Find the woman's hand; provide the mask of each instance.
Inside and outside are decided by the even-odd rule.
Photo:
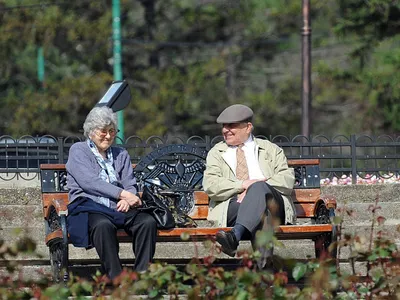
[[[129,191],[123,190],[120,195],[120,198],[118,199],[126,201],[129,205],[131,207],[137,207],[142,205],[141,199],[137,196]]]
[[[125,200],[121,200],[117,202],[117,211],[122,212],[128,212],[130,208],[130,207],[129,203]]]

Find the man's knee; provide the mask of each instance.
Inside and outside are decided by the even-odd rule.
[[[263,181],[258,181],[249,186],[248,190],[247,188],[247,193],[256,191],[265,192],[263,193],[270,191],[270,190],[267,184]]]

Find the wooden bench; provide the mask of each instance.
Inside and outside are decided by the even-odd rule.
[[[174,205],[181,211],[188,214],[199,223],[207,219],[208,211],[208,197],[202,189],[202,179],[205,166],[206,150],[192,145],[173,145],[158,148],[141,159],[134,169],[140,188],[145,184],[154,184],[179,194]],[[319,160],[315,159],[288,160],[289,165],[295,169],[296,182],[292,198],[295,204],[298,220],[309,219],[308,224],[282,225],[276,228],[275,233],[277,238],[281,240],[289,240],[308,239],[315,241],[315,253],[317,258],[324,252],[328,253],[328,248],[331,243],[336,240],[336,228],[330,221],[335,214],[336,200],[322,196],[320,188]],[[68,236],[66,224],[68,197],[68,192],[66,186],[66,172],[64,164],[42,164],[40,168],[43,211],[46,233],[45,241],[50,251],[50,260],[56,281],[62,280],[68,280],[68,267],[70,263],[68,257]],[[158,231],[158,241],[181,241],[184,232],[188,242],[194,240],[198,241],[213,238],[218,230],[230,230],[230,228],[202,227],[192,228],[178,228]],[[130,237],[121,229],[118,233],[119,242],[130,242]],[[336,257],[336,250],[332,249],[329,254]]]

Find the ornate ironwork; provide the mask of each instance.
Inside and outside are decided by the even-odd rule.
[[[68,191],[67,184],[67,172],[65,171],[59,171],[58,174],[59,183],[59,187],[60,191]]]
[[[331,223],[329,210],[327,208],[324,204],[320,204],[317,208],[316,213],[315,223],[318,224],[329,224]]]
[[[294,168],[295,178],[295,187],[298,188],[312,188],[310,187],[316,188],[320,187],[320,177],[319,166],[309,165],[311,166],[299,166]]]
[[[42,170],[41,173],[41,177],[40,175],[41,181],[42,191],[45,192],[63,192],[68,191],[67,186],[67,172],[65,171],[53,170]]]
[[[49,228],[51,232],[57,231],[57,230],[61,229],[61,226],[60,219],[54,207],[52,206],[49,214],[48,221]]]
[[[206,151],[191,145],[169,145],[169,146],[154,150],[142,159],[135,168],[135,175],[140,185],[154,185],[163,190],[176,195],[174,202],[175,208],[180,212],[184,214],[189,214],[193,211],[195,204],[194,202],[193,191],[202,189],[202,183],[203,173],[205,166]]]

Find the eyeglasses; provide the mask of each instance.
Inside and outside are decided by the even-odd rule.
[[[100,137],[103,138],[107,136],[108,133],[111,137],[114,137],[119,131],[120,130],[116,130],[112,128],[108,130],[106,129],[100,129],[96,130],[96,134]]]

